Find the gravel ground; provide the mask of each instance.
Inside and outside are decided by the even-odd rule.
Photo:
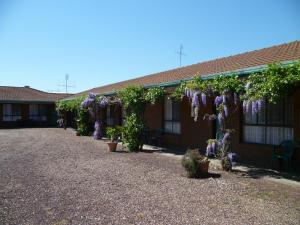
[[[300,188],[276,183],[262,179],[247,178],[237,174],[231,174],[218,171],[210,171],[213,175],[209,178],[200,180],[187,178],[178,160],[157,154],[145,153],[128,153],[121,151],[114,153],[107,152],[106,145],[103,141],[95,141],[89,137],[76,137],[73,132],[60,129],[22,129],[0,130],[0,224],[54,224],[58,225],[73,224],[219,224],[300,224]]]

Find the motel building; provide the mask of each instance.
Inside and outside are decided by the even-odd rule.
[[[50,126],[55,124],[57,117],[55,110],[55,101],[65,98],[73,98],[84,94],[91,93],[108,96],[113,95],[118,91],[129,86],[140,85],[146,88],[156,86],[165,87],[166,95],[163,101],[146,107],[144,119],[150,132],[154,133],[158,130],[162,130],[160,144],[162,146],[184,150],[190,148],[206,149],[206,141],[217,136],[217,125],[215,121],[202,120],[205,113],[215,113],[214,99],[210,99],[204,109],[200,109],[197,123],[191,116],[191,106],[189,100],[184,97],[182,101],[174,101],[169,96],[181,82],[192,78],[197,74],[203,77],[211,77],[223,74],[238,74],[242,79],[252,73],[261,71],[273,63],[281,63],[287,65],[300,60],[300,41],[293,42],[208,61],[174,69],[91,89],[72,96],[42,92],[28,87],[0,87],[0,127],[23,126]],[[291,95],[285,96],[276,104],[266,104],[263,110],[254,115],[250,113],[244,114],[241,106],[235,111],[230,123],[235,132],[232,136],[232,150],[238,154],[240,161],[265,167],[271,167],[273,151],[275,146],[286,140],[293,140],[300,143],[300,86]],[[121,106],[112,105],[107,107],[100,112],[102,120],[106,126],[122,125],[124,114]],[[299,170],[300,164],[300,149],[296,147],[292,159],[293,166]],[[66,124],[74,126],[74,122],[69,114]]]

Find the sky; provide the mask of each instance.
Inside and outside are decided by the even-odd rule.
[[[300,0],[182,0],[112,0],[106,1],[96,0],[0,0],[0,86],[23,86],[27,85],[44,91],[62,92],[66,89],[63,87],[65,74],[69,74],[69,92],[75,93],[103,85],[171,69],[179,67],[179,57],[177,53],[182,43],[185,55],[181,58],[183,66],[222,57],[293,41],[300,40]]]

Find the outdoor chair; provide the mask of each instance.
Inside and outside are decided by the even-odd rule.
[[[297,144],[295,141],[291,140],[284,140],[286,141],[282,141],[278,146],[274,146],[273,150],[272,161],[272,168],[274,160],[282,160],[284,165],[288,166],[287,167],[287,169],[289,172],[292,168],[292,158],[294,151],[294,150],[297,145]]]
[[[157,146],[161,146],[161,138],[163,134],[163,129],[159,128],[160,129],[156,129],[154,132],[154,135],[150,137],[149,138],[149,144]]]

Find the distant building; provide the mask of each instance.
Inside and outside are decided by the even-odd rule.
[[[55,102],[60,99],[65,98],[70,96],[70,94],[50,93],[45,92],[35,89],[28,87],[30,86],[20,87],[0,86],[0,127],[22,127],[45,126],[56,126],[57,115],[55,109]]]

